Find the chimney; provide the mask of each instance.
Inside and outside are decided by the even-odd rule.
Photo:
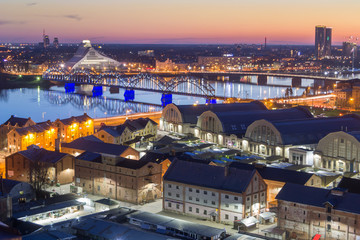
[[[229,174],[229,166],[227,163],[224,168],[224,175],[226,178]]]
[[[57,138],[55,140],[55,150],[56,152],[60,152],[60,140],[61,139]]]

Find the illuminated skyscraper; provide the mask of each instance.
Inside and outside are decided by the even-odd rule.
[[[45,28],[43,31],[43,46],[44,48],[48,48],[50,45],[50,41],[49,36],[45,34]]]
[[[53,43],[54,47],[57,48],[59,47],[59,41],[57,37],[55,37]]]
[[[326,28],[326,26],[323,26],[319,25],[315,27],[315,55],[317,59],[321,59],[325,57],[330,57],[331,55],[331,50],[332,32],[332,28]]]

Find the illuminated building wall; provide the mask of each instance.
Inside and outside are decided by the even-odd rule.
[[[2,149],[7,148],[4,150],[7,150],[8,145],[7,138],[7,134],[13,129],[22,127],[26,127],[37,124],[30,118],[20,118],[12,116],[6,121],[6,122],[0,125],[0,149]]]
[[[57,128],[51,124],[49,120],[48,122],[43,123],[34,125],[27,127],[22,128],[18,128],[11,130],[8,134],[8,149],[9,153],[13,153],[19,151],[26,150],[29,145],[35,145],[41,148],[44,148],[48,150],[55,150],[55,140],[57,137]]]
[[[83,115],[66,119],[57,119],[54,123],[57,128],[58,128],[58,132],[60,139],[61,142],[70,142],[78,138],[88,136],[94,134],[94,123],[92,118],[91,118],[86,114]]]

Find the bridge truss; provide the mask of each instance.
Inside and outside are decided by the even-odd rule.
[[[215,98],[215,89],[208,81],[190,76],[179,76],[172,78],[164,78],[155,74],[142,73],[132,76],[127,76],[118,72],[110,72],[100,73],[100,74],[90,70],[81,70],[67,71],[61,68],[50,68],[44,72],[43,79],[67,83],[87,84],[104,86],[125,88],[126,89],[134,89],[159,92],[170,94],[175,94],[202,97],[209,99]]]

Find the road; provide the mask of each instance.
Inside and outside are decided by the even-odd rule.
[[[130,114],[118,116],[113,117],[101,118],[94,119],[94,123],[95,129],[98,129],[101,125],[103,123],[110,126],[114,126],[122,124],[128,119],[147,118],[149,118],[159,124],[161,115],[162,113],[160,110],[159,112],[155,112],[141,113]]]

